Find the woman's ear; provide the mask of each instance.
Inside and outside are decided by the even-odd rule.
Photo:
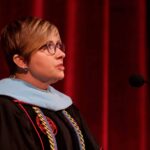
[[[22,68],[27,68],[27,64],[25,62],[24,58],[21,56],[17,54],[16,53],[13,57],[13,60],[14,62],[18,67],[24,69]]]

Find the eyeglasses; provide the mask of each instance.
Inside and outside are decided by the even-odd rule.
[[[39,50],[46,50],[52,55],[54,55],[55,54],[57,49],[62,50],[60,51],[65,52],[65,48],[64,44],[60,43],[62,42],[58,42],[55,44],[54,42],[50,41],[40,47]]]

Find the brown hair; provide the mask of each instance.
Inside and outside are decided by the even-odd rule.
[[[4,27],[1,33],[0,40],[1,49],[2,49],[6,57],[6,61],[7,61],[9,69],[10,69],[10,74],[14,74],[17,70],[17,66],[16,65],[13,61],[13,58],[14,54],[18,54],[23,57],[24,57],[25,61],[28,63],[30,59],[31,53],[36,50],[41,46],[41,42],[43,44],[47,38],[50,33],[55,29],[55,30],[58,29],[54,25],[47,21],[39,18],[33,17],[25,17],[20,19],[19,19],[12,22]]]

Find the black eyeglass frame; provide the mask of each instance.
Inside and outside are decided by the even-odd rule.
[[[39,50],[46,50],[52,55],[54,55],[56,53],[57,49],[58,49],[65,53],[65,47],[63,43],[61,42],[57,42],[56,44],[52,41],[50,41],[40,47]]]

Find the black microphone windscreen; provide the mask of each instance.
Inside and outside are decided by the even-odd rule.
[[[129,77],[129,84],[133,87],[142,87],[140,86],[144,85],[145,82],[143,77],[140,75],[133,75]]]

